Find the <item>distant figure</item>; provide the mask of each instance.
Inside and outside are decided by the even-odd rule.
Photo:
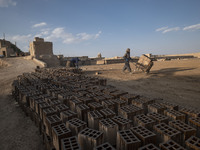
[[[122,71],[124,72],[126,69],[130,72],[131,72],[131,70],[129,62],[131,59],[130,54],[130,50],[128,47],[125,54],[123,57],[125,61],[125,64]]]
[[[80,61],[78,57],[74,58],[72,58],[71,61],[72,67],[76,67],[78,70],[79,65],[78,67],[78,62]]]

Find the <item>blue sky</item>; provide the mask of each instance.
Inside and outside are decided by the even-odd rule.
[[[139,56],[142,54],[150,53],[155,54],[182,54],[187,53],[200,52],[200,0],[0,0],[0,38],[3,39],[3,33],[6,33],[6,39],[17,43],[18,47],[25,51],[28,51],[29,42],[33,40],[36,35],[43,38],[47,41],[53,41],[53,46],[54,54],[63,54],[66,56],[86,56],[95,57],[100,51],[103,56],[107,57],[122,56],[127,48],[131,48],[131,56]]]

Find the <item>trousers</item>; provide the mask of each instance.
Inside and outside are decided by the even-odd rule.
[[[125,71],[127,69],[130,73],[131,71],[131,70],[129,62],[125,62],[125,64],[122,71]]]

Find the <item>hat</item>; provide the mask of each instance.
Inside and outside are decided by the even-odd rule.
[[[130,48],[127,48],[126,52],[130,52]]]

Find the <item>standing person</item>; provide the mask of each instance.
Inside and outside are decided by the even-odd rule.
[[[125,60],[125,64],[122,71],[124,72],[126,69],[131,73],[131,70],[129,62],[131,60],[130,53],[130,48],[127,48],[125,55],[123,57]]]
[[[79,66],[78,65],[79,60],[80,61],[78,57],[75,57],[77,58],[73,58],[71,61],[72,65],[72,67],[76,67],[77,70]]]

